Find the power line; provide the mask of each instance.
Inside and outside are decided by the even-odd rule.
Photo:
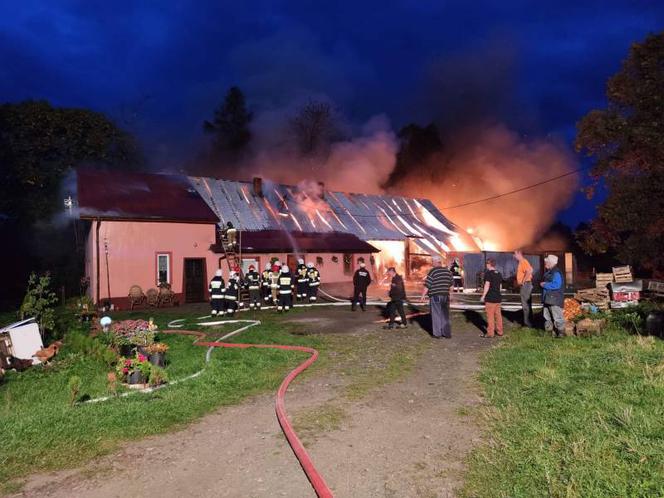
[[[456,205],[440,208],[442,210],[448,210],[472,205],[492,200],[534,188],[560,179],[580,172],[589,168],[587,167],[584,167],[577,169],[555,177],[510,191],[485,198]]]

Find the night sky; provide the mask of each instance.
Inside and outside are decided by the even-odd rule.
[[[192,154],[202,139],[201,126],[231,84],[240,85],[255,111],[286,107],[307,96],[324,96],[336,102],[351,121],[360,123],[377,114],[386,114],[395,130],[412,120],[425,124],[433,119],[450,126],[467,119],[489,119],[504,123],[525,136],[551,137],[573,142],[575,122],[589,110],[604,105],[605,80],[618,70],[630,44],[664,28],[664,7],[657,1],[607,2],[559,1],[555,2],[499,1],[454,2],[436,1],[325,2],[292,0],[279,2],[168,1],[52,1],[25,0],[0,3],[0,94],[3,102],[42,97],[56,105],[87,107],[103,111],[140,136],[154,169],[175,169]],[[579,194],[573,205],[559,216],[561,220],[573,225],[592,216],[594,207]]]

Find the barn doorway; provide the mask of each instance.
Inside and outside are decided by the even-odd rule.
[[[298,257],[294,254],[288,254],[286,263],[290,270],[292,276],[296,270],[298,265],[297,261]]]
[[[201,302],[205,301],[206,269],[206,260],[203,258],[184,258],[184,301],[187,303]]]

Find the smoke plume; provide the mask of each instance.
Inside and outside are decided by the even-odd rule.
[[[393,188],[397,192],[409,195],[430,198],[445,215],[479,240],[478,245],[487,250],[511,250],[532,243],[552,224],[558,211],[570,202],[578,182],[578,175],[570,175],[518,193],[501,195],[573,171],[575,165],[573,156],[564,145],[549,141],[522,138],[502,125],[485,125],[477,127],[471,127],[445,138],[446,149],[413,170]],[[497,198],[464,206],[458,206],[493,196]]]

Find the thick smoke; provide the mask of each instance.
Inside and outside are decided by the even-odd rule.
[[[557,212],[570,202],[578,182],[578,175],[572,175],[520,192],[508,195],[500,195],[573,171],[575,165],[574,158],[565,145],[537,139],[524,139],[502,125],[486,125],[470,128],[446,138],[447,148],[414,170],[394,187],[394,191],[409,195],[430,198],[446,216],[481,240],[480,245],[487,250],[510,250],[533,243],[555,220]],[[496,199],[460,207],[455,206],[498,195]]]

